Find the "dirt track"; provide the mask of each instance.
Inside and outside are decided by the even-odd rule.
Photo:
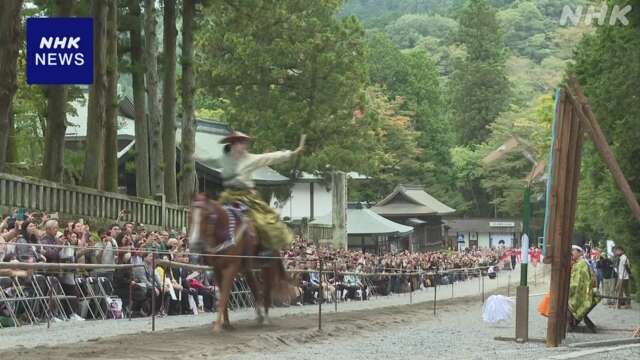
[[[405,297],[396,297],[340,305],[341,311],[335,314],[331,305],[323,307],[323,331],[317,331],[317,308],[275,309],[295,314],[272,318],[272,325],[259,327],[251,320],[233,321],[236,330],[213,335],[211,321],[212,316],[180,319],[163,318],[163,330],[155,332],[139,332],[113,336],[105,327],[116,326],[125,328],[136,324],[132,322],[88,322],[75,325],[76,330],[63,327],[48,329],[23,328],[24,333],[17,332],[14,339],[5,338],[5,350],[0,350],[0,360],[49,359],[237,359],[388,359],[467,359],[538,359],[574,351],[568,348],[548,349],[538,343],[518,344],[493,340],[495,336],[513,336],[513,322],[502,327],[492,327],[481,322],[482,304],[479,296],[470,296],[438,301],[437,317],[433,317],[433,302],[426,301],[431,295],[427,292],[416,296],[421,303],[410,305],[396,305],[409,299]],[[591,317],[599,326],[625,328],[640,324],[640,312],[636,310],[616,311],[598,306]],[[535,306],[530,306],[530,338],[543,338],[547,322],[535,312]],[[571,334],[567,339],[569,343],[623,337],[625,332],[593,334]],[[616,359],[622,356],[633,358],[640,355],[639,348],[581,357],[581,359]],[[455,291],[463,292],[477,290],[476,283],[470,282]],[[542,281],[531,289],[533,294],[544,291],[546,286]],[[38,340],[35,347],[31,347],[37,336],[51,336],[51,341]],[[66,341],[55,338],[56,334],[67,335]],[[539,297],[531,297],[531,304],[537,304]],[[63,344],[67,345],[42,346],[37,344]],[[172,329],[170,325],[191,327]],[[396,302],[387,306],[379,302]],[[505,294],[505,288],[498,291]]]
[[[295,315],[272,319],[272,325],[259,327],[252,321],[241,321],[235,324],[235,330],[214,335],[211,325],[190,328],[112,337],[107,339],[99,339],[85,343],[52,347],[40,347],[32,349],[15,349],[0,353],[1,359],[67,359],[71,358],[92,359],[178,359],[211,358],[242,353],[261,352],[268,348],[270,352],[277,352],[289,348],[313,343],[324,342],[334,337],[354,337],[382,328],[399,327],[434,318],[428,303],[414,305],[389,307],[372,311],[368,310],[323,314],[323,331],[317,331],[317,315]],[[457,299],[438,310],[444,312],[454,304],[478,303],[473,299]]]

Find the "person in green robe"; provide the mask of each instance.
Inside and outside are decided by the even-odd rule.
[[[581,247],[573,245],[571,253],[573,265],[572,266],[570,279],[569,302],[568,307],[571,314],[577,322],[581,321],[587,314],[600,300],[593,290],[595,282],[594,274],[583,256],[583,251]]]
[[[278,213],[263,200],[255,190],[255,184],[253,180],[253,174],[259,168],[283,162],[302,152],[304,148],[304,139],[298,148],[293,151],[287,150],[261,154],[253,154],[248,152],[250,137],[240,132],[234,132],[219,142],[225,144],[224,154],[220,160],[222,171],[223,185],[225,189],[220,198],[221,203],[229,205],[239,203],[248,207],[248,215],[253,222],[257,232],[261,255],[265,255],[275,251],[279,251],[289,246],[294,238],[288,226],[280,221]]]

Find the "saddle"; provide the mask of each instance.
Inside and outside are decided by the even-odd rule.
[[[225,205],[222,207],[229,219],[228,227],[225,231],[227,240],[210,250],[213,254],[223,251],[228,248],[237,245],[236,235],[241,235],[244,230],[243,226],[246,226],[246,214],[249,208],[244,205],[239,203],[236,203],[231,205]],[[240,224],[240,228],[236,229],[236,224]],[[215,219],[210,220],[215,222]]]

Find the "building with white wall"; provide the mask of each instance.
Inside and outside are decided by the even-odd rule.
[[[444,221],[447,235],[449,239],[449,245],[454,248],[463,249],[470,247],[481,248],[495,248],[501,246],[511,247],[519,243],[518,237],[521,232],[521,221],[510,219],[463,218],[459,219],[448,219]]]
[[[274,194],[270,202],[270,206],[278,210],[282,219],[287,219],[295,221],[305,218],[309,220],[332,215],[332,201],[331,182],[330,178],[325,178],[320,175],[302,172],[300,176],[296,178],[291,189],[291,193],[289,199],[278,199]],[[362,180],[367,178],[363,175],[353,172],[347,174],[348,180]]]

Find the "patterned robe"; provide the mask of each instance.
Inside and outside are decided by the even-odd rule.
[[[594,294],[593,289],[595,282],[594,275],[586,260],[580,259],[577,263],[573,265],[571,272],[570,283],[569,302],[568,306],[571,313],[576,320],[582,320],[589,310],[598,303],[600,299]]]
[[[241,203],[249,208],[249,216],[255,225],[259,241],[263,247],[273,250],[278,251],[289,246],[293,240],[293,236],[287,225],[281,222],[276,211],[269,206],[254,190],[253,174],[258,168],[285,161],[291,158],[295,154],[291,151],[280,151],[264,154],[246,154],[242,159],[234,159],[226,154],[221,160],[224,185],[227,190],[221,195],[220,200],[223,204]]]

